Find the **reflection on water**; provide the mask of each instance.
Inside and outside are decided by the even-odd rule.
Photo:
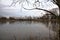
[[[14,22],[8,21],[10,22],[0,22],[0,40],[55,40],[55,38],[57,35],[57,31],[59,27],[59,23],[55,21],[50,22],[52,21],[46,22],[42,22],[38,21],[40,22],[28,21],[18,21]]]

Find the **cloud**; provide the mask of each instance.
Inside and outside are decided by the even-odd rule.
[[[5,8],[3,7],[8,7],[6,5],[0,4],[0,9]]]
[[[36,17],[36,16],[42,16],[46,14],[46,12],[40,10],[26,10],[21,7],[21,4],[20,5],[18,3],[14,6],[9,7],[8,5],[6,5],[2,2],[2,4],[0,4],[0,15],[2,15],[2,16],[32,16],[32,17],[35,16]],[[43,3],[43,6],[41,4],[39,8],[47,9],[47,10],[51,10],[55,8],[58,8],[58,6],[56,4],[53,4],[52,2],[49,1],[49,2]],[[27,6],[27,4],[24,4],[24,7],[26,7],[26,8],[30,8],[31,5],[30,6]],[[6,1],[6,0],[5,0]],[[44,6],[44,7],[43,7]],[[32,7],[31,7],[32,8]],[[41,14],[42,13],[42,14]]]

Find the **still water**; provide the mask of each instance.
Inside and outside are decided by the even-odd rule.
[[[40,22],[28,21],[17,21],[13,22],[9,21],[11,22],[0,22],[0,40],[54,40],[57,34],[57,30],[59,26],[59,23],[54,21],[55,22],[48,21],[50,22],[42,22],[38,21]]]

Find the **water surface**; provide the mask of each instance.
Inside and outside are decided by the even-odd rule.
[[[50,22],[52,21],[48,22],[42,22],[38,21],[40,22],[28,21],[17,21],[15,22],[0,22],[0,40],[54,40],[54,39],[57,34],[56,30],[58,29],[59,23],[55,22]]]

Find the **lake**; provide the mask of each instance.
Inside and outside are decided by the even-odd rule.
[[[57,32],[59,28],[60,24],[59,26],[60,23],[55,21],[50,22],[52,21],[45,22],[37,21],[13,21],[15,22],[8,21],[10,22],[6,21],[8,22],[0,22],[0,40],[55,40],[55,39],[57,36]]]

